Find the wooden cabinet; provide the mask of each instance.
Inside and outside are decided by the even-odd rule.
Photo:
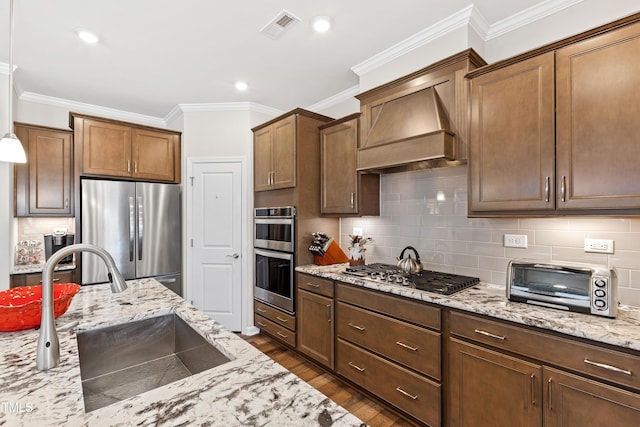
[[[14,210],[15,216],[73,216],[73,148],[72,133],[69,131],[19,123],[15,123],[15,133],[22,142],[27,158],[27,164],[16,164],[14,168]]]
[[[447,378],[448,390],[447,409],[449,424],[453,426],[471,425],[476,426],[508,425],[513,426],[572,426],[595,425],[635,426],[640,418],[640,379],[633,373],[640,369],[640,357],[636,354],[613,350],[603,347],[469,314],[450,311],[448,315],[449,332]],[[490,389],[490,394],[481,392]]]
[[[636,15],[470,73],[471,85],[471,127],[468,206],[470,216],[563,213],[636,213],[640,207],[640,180],[634,179],[640,159],[640,147],[635,143],[640,127],[637,117],[640,112],[635,94],[640,91],[640,21],[640,15]]]
[[[441,426],[441,352],[440,309],[421,303],[371,291],[338,282],[336,286],[337,305],[336,310],[336,371],[419,421],[432,426]]]
[[[583,209],[640,209],[640,182],[638,168],[640,161],[640,146],[637,139],[640,134],[640,107],[637,96],[640,91],[640,22],[605,34],[570,45],[556,51],[556,75],[557,97],[556,130],[556,159],[557,177],[556,190],[559,194],[557,210]]]
[[[82,160],[81,165],[81,174],[127,178],[153,181],[180,182],[181,169],[180,134],[175,132],[141,126],[86,116],[72,115],[72,124],[77,145],[76,152]]]
[[[493,426],[532,427],[542,425],[542,366],[457,340],[451,338],[448,350],[450,375],[447,382],[449,393],[448,404],[449,426],[495,427]]]
[[[261,331],[290,346],[295,348],[296,340],[296,317],[282,311],[257,300],[254,300],[254,319],[255,325],[259,327]]]
[[[354,114],[324,125],[320,126],[321,174],[321,214],[326,215],[379,215],[379,201],[380,179],[379,175],[362,173],[357,171],[357,154],[359,134],[359,114]]]
[[[545,394],[544,415],[544,425],[548,427],[585,426],[637,426],[640,421],[640,395],[572,374],[544,366],[543,389]]]
[[[291,115],[254,132],[254,191],[261,191],[292,187],[296,187],[296,115]]]
[[[298,351],[310,357],[328,368],[333,369],[334,365],[334,315],[333,282],[315,277],[304,275],[298,273],[296,295],[297,319],[297,342],[296,347]]]
[[[469,156],[469,210],[474,212],[485,211],[520,210],[553,211],[555,207],[554,185],[555,181],[554,84],[554,58],[553,51],[477,77],[471,81],[471,137]]]
[[[42,285],[42,273],[29,273],[27,274],[15,274],[10,276],[11,280],[10,287]],[[53,283],[72,283],[74,280],[74,270],[62,270],[60,271],[55,271],[53,275]]]

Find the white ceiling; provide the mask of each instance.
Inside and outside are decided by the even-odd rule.
[[[18,67],[15,77],[19,92],[52,97],[156,117],[165,117],[177,104],[251,102],[284,111],[311,105],[357,85],[358,77],[350,68],[473,4],[490,26],[542,2],[538,0],[393,0],[62,0],[15,0],[14,64]],[[275,41],[259,33],[260,29],[284,8],[302,20]],[[0,6],[0,62],[8,63],[8,18],[9,0],[2,0]],[[333,18],[333,30],[325,34],[314,33],[311,27],[312,17],[326,14]],[[94,31],[101,38],[97,45],[86,45],[76,37],[74,30],[80,27]],[[250,85],[248,92],[238,94],[233,85],[239,78]]]

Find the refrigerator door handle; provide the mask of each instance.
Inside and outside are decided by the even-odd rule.
[[[138,260],[142,261],[143,257],[143,238],[144,234],[143,205],[143,197],[137,197],[138,203]]]
[[[133,197],[128,197],[129,203],[129,261],[132,262],[134,261],[134,256],[135,222],[135,207]]]

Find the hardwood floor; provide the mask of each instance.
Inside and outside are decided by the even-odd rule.
[[[333,375],[323,370],[288,348],[280,344],[275,340],[263,334],[259,334],[251,337],[242,336],[245,340],[293,373],[370,426],[375,427],[408,426],[414,425],[404,420]]]

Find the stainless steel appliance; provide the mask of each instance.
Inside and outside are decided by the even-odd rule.
[[[347,267],[344,273],[369,279],[412,288],[445,295],[450,295],[475,285],[479,283],[479,278],[433,271],[423,270],[420,272],[410,274],[403,271],[397,266],[388,264],[376,263],[359,266]]]
[[[104,248],[112,255],[118,268],[126,279],[153,277],[178,294],[182,295],[181,274],[181,190],[179,185],[169,184],[83,179],[81,183],[81,197],[82,243],[90,243]],[[102,283],[108,281],[106,268],[95,255],[83,252],[82,257],[82,284]]]
[[[511,260],[508,266],[507,281],[507,296],[510,300],[570,311],[592,314],[612,318],[616,316],[618,303],[617,296],[617,276],[615,270],[605,266],[580,263],[558,262],[544,262],[533,260]]]
[[[294,277],[295,207],[256,208],[254,218],[254,257],[255,272],[254,297],[268,304],[272,305],[292,314],[295,313],[294,300]]]
[[[74,235],[63,232],[55,232],[52,234],[45,234],[44,236],[45,256],[46,261],[55,253],[59,250],[74,243]],[[60,264],[71,263],[73,259],[73,255],[72,254],[65,257],[57,263]]]

